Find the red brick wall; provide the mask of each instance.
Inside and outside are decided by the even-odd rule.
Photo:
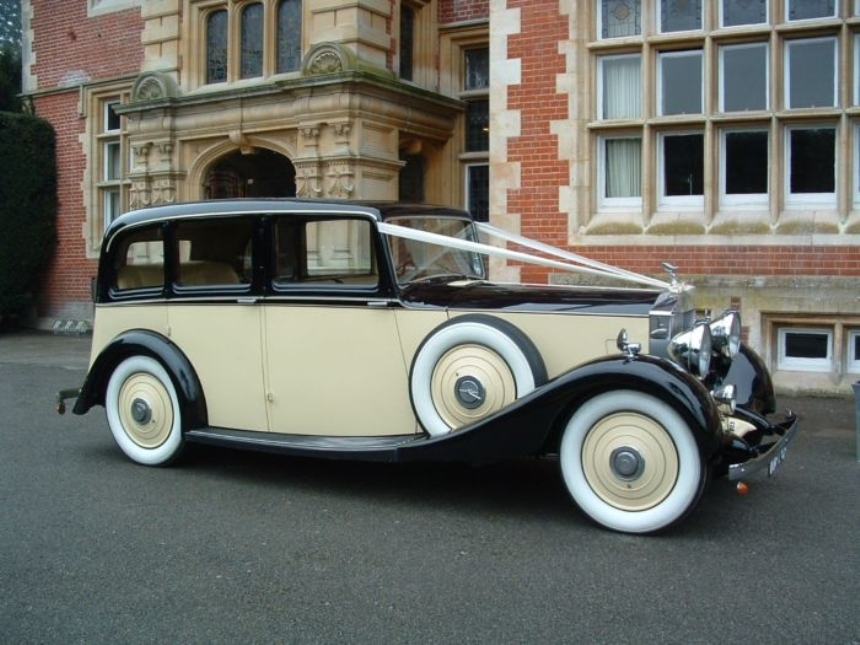
[[[559,161],[558,138],[550,133],[551,121],[568,118],[568,96],[556,92],[556,77],[565,72],[565,59],[558,51],[558,41],[568,40],[568,17],[560,14],[558,0],[509,0],[507,7],[520,9],[521,31],[508,37],[508,57],[522,60],[522,83],[509,88],[507,108],[521,111],[521,136],[508,141],[508,161],[521,164],[521,188],[508,191],[508,211],[521,214],[522,234],[562,247],[566,246],[569,214],[558,212],[559,187],[568,185],[570,179],[568,161]],[[679,266],[681,274],[766,275],[817,275],[860,276],[860,248],[849,246],[721,246],[687,247],[669,244],[664,246],[589,246],[583,249],[571,249],[594,259],[642,273],[662,273],[661,262],[668,261]],[[527,282],[546,282],[549,271],[540,267],[522,266],[521,279]],[[443,2],[442,9],[465,3]]]
[[[564,247],[567,241],[568,215],[558,211],[559,187],[569,183],[569,162],[559,160],[558,139],[550,132],[551,122],[568,118],[568,96],[556,92],[557,75],[565,73],[565,57],[559,53],[558,42],[568,38],[568,17],[559,14],[559,2],[536,2],[532,0],[510,0],[509,8],[519,8],[521,13],[521,30],[508,38],[508,57],[521,60],[522,84],[508,87],[509,108],[521,110],[521,136],[508,140],[508,161],[521,164],[521,187],[508,192],[508,212],[521,214],[521,234]],[[546,281],[546,270],[535,267],[522,267],[523,281]]]
[[[87,0],[60,2],[53,0],[31,0],[32,12],[31,29],[35,35],[33,47],[37,54],[36,61],[31,70],[38,78],[39,90],[59,85],[68,73],[81,71],[91,79],[102,79],[132,73],[140,69],[143,58],[141,42],[142,23],[139,8],[88,18],[86,12]]]
[[[667,261],[678,266],[680,275],[699,274],[772,276],[855,276],[860,275],[860,248],[853,246],[760,246],[750,245],[691,247],[667,245],[663,246],[643,246],[627,247],[591,246],[579,251],[591,258],[638,272],[653,274],[662,272],[661,263]]]
[[[33,48],[36,52],[36,60],[30,70],[30,75],[36,75],[39,91],[56,89],[72,76],[92,81],[134,74],[142,67],[143,51],[140,40],[143,23],[138,9],[108,14],[90,19],[86,17],[86,1],[60,2],[53,0],[31,0],[33,8],[31,26],[34,36]],[[76,85],[66,91],[35,96],[33,104],[37,115],[50,121],[57,135],[58,200],[57,243],[56,252],[45,279],[40,299],[39,317],[50,318],[62,315],[63,306],[69,303],[87,303],[90,299],[90,277],[96,273],[96,261],[87,260],[83,234],[85,217],[82,183],[86,163],[80,138],[85,129],[84,119],[79,116],[79,93]]]
[[[465,21],[483,19],[489,19],[489,0],[440,0],[438,7],[438,19],[440,24],[448,24]]]
[[[81,186],[85,163],[78,137],[83,131],[83,120],[77,116],[78,94],[76,90],[68,93],[46,95],[35,100],[35,108],[38,115],[49,120],[53,126],[57,137],[58,208],[57,227],[57,246],[42,288],[38,316],[43,317],[52,317],[59,314],[61,307],[68,302],[86,302],[89,298],[89,277],[95,273],[95,262],[87,260],[84,240],[82,235],[85,219]]]

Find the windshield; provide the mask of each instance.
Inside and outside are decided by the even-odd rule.
[[[454,248],[432,241],[389,235],[388,240],[395,268],[398,283],[404,284],[414,280],[431,278],[435,276],[459,276],[480,279],[485,277],[486,273],[482,256],[475,252]],[[432,216],[407,216],[389,219],[388,223],[423,233],[428,233],[477,243],[477,236],[470,220],[434,215]]]

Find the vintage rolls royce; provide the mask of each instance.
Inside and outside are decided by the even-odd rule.
[[[711,475],[741,480],[777,469],[798,426],[792,412],[771,422],[776,397],[763,360],[741,340],[741,321],[737,310],[702,317],[693,306],[693,288],[679,281],[672,266],[667,281],[625,271],[474,221],[461,210],[420,205],[370,204],[283,199],[211,201],[156,207],[128,213],[113,221],[104,236],[94,289],[95,315],[90,367],[82,387],[58,393],[58,407],[73,397],[76,415],[103,405],[116,444],[132,461],[148,465],[171,464],[187,444],[204,443],[317,457],[410,462],[429,460],[493,461],[526,456],[547,456],[559,461],[563,484],[584,514],[606,528],[629,533],[653,533],[677,523],[695,507]],[[490,264],[527,263],[589,275],[590,286],[529,285],[491,280]]]

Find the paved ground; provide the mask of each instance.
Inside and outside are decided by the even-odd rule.
[[[87,361],[89,338],[26,333],[0,335],[0,642],[6,643],[457,643],[672,643],[860,645],[860,466],[855,459],[853,399],[798,399],[781,401],[799,412],[803,427],[775,478],[753,485],[749,496],[737,497],[728,481],[714,482],[696,512],[679,529],[657,539],[620,535],[596,528],[576,512],[561,485],[556,464],[548,460],[526,460],[477,469],[448,465],[399,466],[316,461],[198,447],[176,468],[144,468],[128,462],[113,444],[100,408],[83,417],[53,413],[53,392],[80,383]]]

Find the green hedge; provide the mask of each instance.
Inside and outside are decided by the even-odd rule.
[[[0,319],[8,322],[24,314],[33,301],[44,269],[52,256],[56,239],[57,181],[54,131],[48,122],[30,115],[0,112]]]

